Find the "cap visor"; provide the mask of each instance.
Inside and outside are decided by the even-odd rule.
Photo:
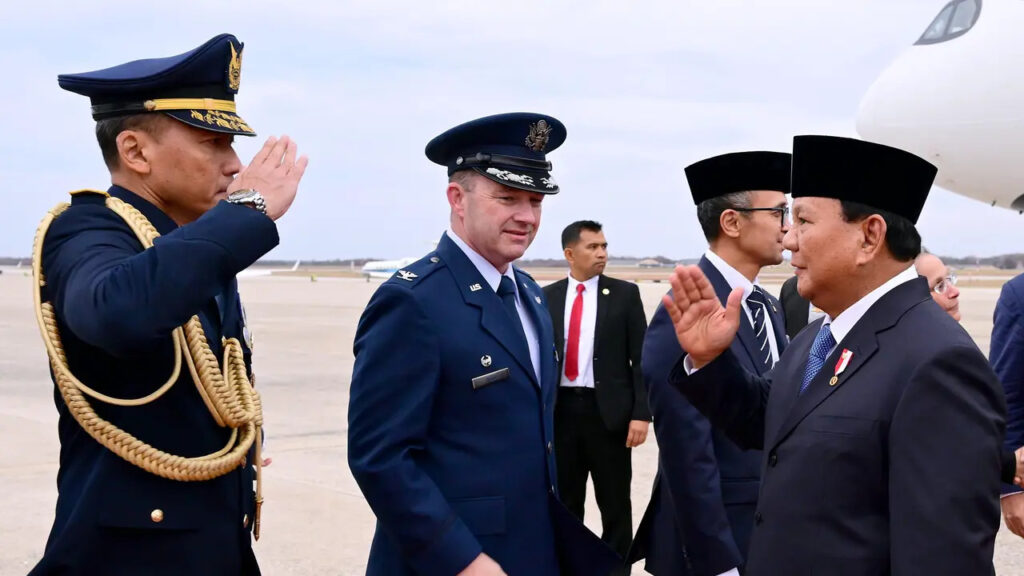
[[[560,189],[549,173],[531,171],[515,170],[493,167],[473,167],[473,170],[492,181],[502,185],[517,189],[545,194],[557,194]]]
[[[169,110],[163,112],[167,115],[193,127],[216,132],[247,136],[255,136],[256,134],[242,118],[235,113],[216,110]]]

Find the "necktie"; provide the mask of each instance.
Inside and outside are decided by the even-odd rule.
[[[567,347],[565,357],[565,375],[571,381],[575,381],[579,374],[578,361],[578,354],[581,325],[583,306],[583,293],[586,287],[582,284],[577,284],[576,289],[577,293],[572,307],[569,327]]]
[[[831,333],[830,324],[823,324],[811,347],[800,392],[801,395],[806,389],[811,381],[822,368],[829,353],[836,343]]]
[[[753,319],[753,328],[758,349],[757,353],[758,357],[766,371],[772,368],[774,364],[772,353],[769,341],[769,333],[767,326],[766,317],[768,313],[766,298],[761,288],[755,285],[752,292],[747,298],[747,303]]]
[[[497,292],[501,298],[506,310],[514,323],[517,333],[520,334],[524,342],[526,341],[525,331],[515,303],[515,287],[514,282],[510,277],[502,275]]]

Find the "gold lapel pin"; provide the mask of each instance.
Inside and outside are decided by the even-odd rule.
[[[836,376],[834,376],[830,379],[829,384],[831,386],[835,386],[838,382],[838,377]]]

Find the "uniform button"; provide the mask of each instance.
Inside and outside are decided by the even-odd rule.
[[[548,453],[552,453],[553,448],[553,444],[550,440],[547,444],[547,451]]]
[[[755,515],[755,524],[758,525],[762,524],[763,520],[762,514],[760,512],[756,512]]]
[[[154,509],[151,513],[151,520],[156,523],[162,522],[164,518],[164,512],[160,509]]]
[[[246,513],[243,516],[243,523],[242,521],[243,528],[248,528],[249,524],[249,517]]]
[[[769,466],[771,467],[775,467],[777,463],[778,458],[777,457],[777,453],[773,451],[770,453],[769,460]]]

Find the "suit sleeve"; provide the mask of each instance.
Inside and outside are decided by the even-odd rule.
[[[277,228],[272,220],[252,209],[222,202],[195,221],[156,239],[152,248],[142,251],[136,236],[118,215],[102,205],[87,205],[73,208],[53,222],[44,245],[43,263],[51,298],[58,313],[78,338],[115,356],[126,356],[166,338],[173,329],[183,324],[214,296],[226,289],[235,275],[278,244]]]
[[[1007,405],[1006,434],[1004,448],[1011,452],[1024,445],[1024,319],[1021,315],[1021,296],[1019,283],[1011,280],[1003,286],[1001,294],[995,308],[989,358],[993,369],[1002,385]],[[1020,488],[1008,483],[1002,487],[1002,494],[1021,492]]]
[[[728,348],[713,361],[688,376],[682,356],[676,363],[668,378],[670,383],[684,394],[693,405],[717,428],[721,430],[742,449],[763,449],[765,416],[771,386],[771,372],[765,377],[755,375],[744,369]]]
[[[1003,397],[998,384],[984,358],[976,348],[963,346],[945,351],[915,370],[894,412],[889,431],[889,503],[891,554],[891,572],[892,576],[991,574],[994,537],[1000,523],[999,492],[1000,451],[1004,432]]]
[[[673,513],[684,534],[683,546],[696,575],[716,575],[740,565],[742,558],[731,531],[722,497],[718,465],[713,446],[710,424],[687,400],[683,394],[668,382],[669,373],[684,354],[678,343],[670,317],[663,307],[659,306],[647,331],[643,354],[643,370],[659,453],[662,481],[667,483],[672,497]]]
[[[639,289],[635,284],[631,284],[629,309],[627,338],[632,372],[632,381],[634,393],[634,401],[631,420],[652,421],[652,416],[650,411],[646,386],[644,382],[642,356],[647,322]]]
[[[457,516],[436,484],[417,464],[417,454],[425,450],[433,402],[440,380],[440,356],[438,335],[409,288],[385,283],[374,295],[360,319],[354,343],[355,360],[350,392],[348,419],[348,462],[353,475],[383,529],[402,552],[404,558],[420,575],[449,576],[462,570],[482,551],[482,547],[461,519]]]

